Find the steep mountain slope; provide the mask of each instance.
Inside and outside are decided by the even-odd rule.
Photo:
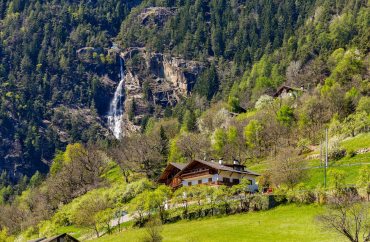
[[[0,138],[0,170],[5,170],[15,179],[23,174],[32,175],[36,169],[45,171],[56,150],[64,148],[67,143],[79,141],[86,142],[113,137],[107,126],[107,114],[113,94],[120,80],[119,72],[120,66],[119,56],[123,57],[125,68],[126,99],[122,108],[125,112],[123,129],[129,132],[145,128],[150,117],[176,116],[182,119],[186,110],[181,107],[171,110],[172,105],[184,103],[184,97],[197,94],[207,101],[226,99],[236,107],[234,111],[251,107],[261,94],[272,92],[284,82],[298,86],[313,87],[320,83],[330,74],[330,67],[325,64],[329,55],[334,49],[354,46],[365,56],[369,49],[369,11],[366,1],[282,1],[267,0],[259,1],[227,0],[145,1],[121,1],[117,0],[101,1],[41,1],[3,0],[0,4],[1,29],[0,64],[1,77]]]
[[[102,120],[97,114],[104,115],[107,111],[115,83],[118,79],[117,66],[115,56],[109,56],[107,50],[112,44],[111,38],[117,34],[121,23],[132,7],[141,3],[135,0],[131,1],[46,1],[0,0],[1,36],[0,54],[1,58],[0,93],[0,170],[6,170],[11,177],[16,178],[24,174],[31,176],[36,170],[47,171],[47,163],[52,158],[56,150],[64,148],[67,143],[80,140],[85,142],[106,136],[107,131]],[[79,57],[80,49],[86,47],[94,46],[91,52],[91,61],[81,61]]]

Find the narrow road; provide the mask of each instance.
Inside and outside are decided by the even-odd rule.
[[[113,227],[118,226],[118,225],[123,223],[126,222],[131,221],[133,218],[128,214],[126,214],[118,218],[116,218],[110,221],[110,226]]]

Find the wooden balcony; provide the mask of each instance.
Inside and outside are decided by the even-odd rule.
[[[214,173],[209,169],[194,169],[196,170],[192,170],[188,172],[182,174],[181,176],[183,179],[187,179],[195,177],[197,177],[206,176]]]
[[[180,186],[181,186],[181,181],[182,183],[181,179],[177,178],[174,178],[169,184],[171,187],[176,188]]]

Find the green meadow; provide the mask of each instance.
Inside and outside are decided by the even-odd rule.
[[[191,221],[183,221],[172,224],[163,225],[162,235],[165,242],[224,242],[243,241],[247,242],[268,241],[318,241],[323,242],[328,241],[343,241],[343,238],[338,235],[323,229],[315,220],[316,216],[324,211],[323,207],[315,205],[304,205],[300,206],[294,205],[284,205],[268,211],[256,212],[213,218],[209,218]],[[102,237],[93,241],[105,242],[112,241],[132,242],[141,241],[147,231],[144,229],[129,229],[118,233]]]

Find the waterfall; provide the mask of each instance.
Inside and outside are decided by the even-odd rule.
[[[108,126],[111,131],[112,131],[114,136],[118,139],[120,139],[122,134],[122,122],[124,107],[123,108],[124,92],[123,94],[124,88],[124,71],[122,58],[120,58],[120,81],[115,91],[114,96],[110,104],[110,107],[108,117]]]

